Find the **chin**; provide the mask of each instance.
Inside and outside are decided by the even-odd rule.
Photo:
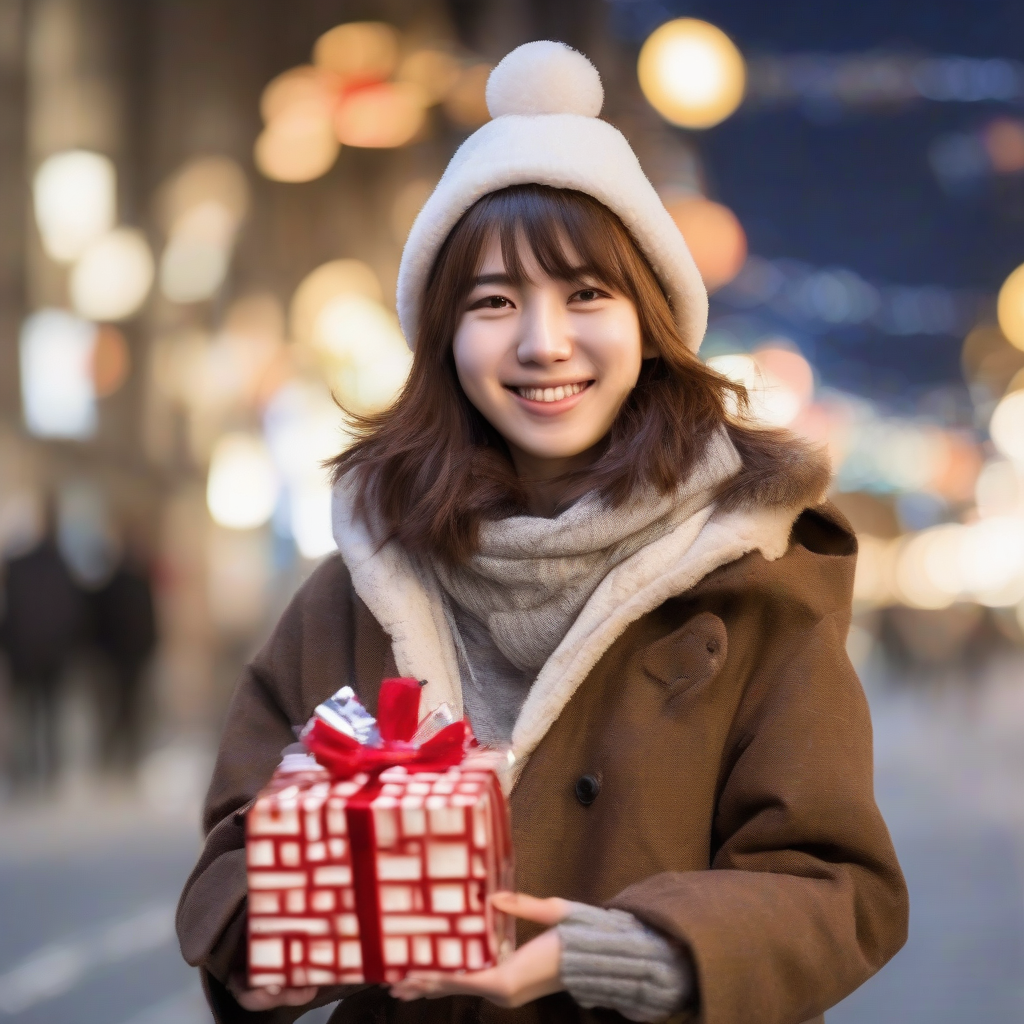
[[[590,450],[596,442],[551,444],[532,442],[523,439],[519,441],[513,440],[517,447],[534,458],[550,460],[561,460],[574,458]]]

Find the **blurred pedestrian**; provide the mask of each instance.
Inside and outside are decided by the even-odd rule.
[[[136,767],[141,747],[145,670],[156,643],[156,628],[150,572],[142,560],[128,555],[118,566],[104,585],[94,592],[91,599],[93,641],[109,667],[99,691],[100,759],[104,768],[131,772]]]
[[[58,702],[60,681],[69,659],[82,638],[85,613],[85,598],[75,583],[57,547],[52,513],[48,518],[42,540],[28,552],[8,561],[4,583],[4,616],[0,624],[0,643],[6,651],[10,667],[12,719],[9,772],[14,788],[53,784],[59,767],[58,730]]]

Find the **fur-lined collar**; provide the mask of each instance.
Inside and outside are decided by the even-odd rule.
[[[714,570],[756,550],[771,561],[785,553],[793,523],[802,510],[821,501],[828,484],[828,465],[823,453],[784,431],[753,431],[735,427],[729,430],[744,467],[721,492],[718,502],[614,568],[588,600],[568,633],[541,669],[520,712],[512,737],[517,773],[599,659],[630,624],[673,597],[686,592]],[[391,638],[396,665],[403,674],[427,680],[423,706],[429,709],[446,702],[461,716],[463,708],[457,656],[436,582],[394,540],[378,547],[363,522],[354,516],[353,482],[351,473],[335,485],[333,515],[335,538],[358,595]]]

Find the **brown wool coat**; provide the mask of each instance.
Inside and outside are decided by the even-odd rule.
[[[699,1004],[673,1018],[705,1024],[795,1024],[813,1020],[876,972],[906,941],[908,893],[873,794],[870,716],[863,693],[845,653],[856,542],[842,516],[828,505],[806,510],[796,521],[787,554],[772,562],[753,552],[708,574],[696,587],[636,621],[611,645],[532,754],[511,796],[518,888],[524,892],[622,908],[681,941],[695,962]],[[334,555],[320,566],[295,597],[268,643],[244,672],[233,699],[205,811],[206,846],[182,896],[176,923],[186,961],[200,967],[218,1021],[291,1023],[302,1010],[250,1014],[241,1010],[222,985],[230,970],[244,967],[244,811],[316,704],[350,681],[372,711],[380,678],[395,671],[387,637],[354,593],[342,559]],[[400,1004],[378,987],[352,990],[330,1020],[344,1022],[531,1024],[623,1020],[613,1012],[581,1010],[565,992],[510,1011],[470,998]],[[580,804],[574,786],[584,773],[598,777],[601,789],[590,806]],[[324,990],[317,1002],[336,1000],[345,990]],[[529,924],[520,931],[521,942],[537,931]]]

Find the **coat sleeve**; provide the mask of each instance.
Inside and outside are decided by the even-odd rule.
[[[352,593],[348,575],[339,555],[325,560],[296,594],[264,647],[243,671],[232,696],[203,815],[204,847],[182,893],[177,910],[176,925],[182,953],[188,963],[201,969],[205,989],[218,1022],[253,1021],[288,1024],[309,1009],[309,1005],[258,1014],[245,1012],[225,988],[229,974],[245,970],[245,910],[247,891],[245,857],[245,813],[280,761],[282,749],[294,741],[293,727],[304,725],[315,706],[347,682],[362,693],[369,679],[379,681],[383,666],[385,637]],[[314,1005],[337,1000],[346,990],[323,988]]]
[[[844,650],[845,623],[828,614],[804,629],[784,631],[794,637],[764,661],[746,687],[733,726],[716,807],[710,871],[660,873],[632,885],[609,902],[679,940],[690,952],[697,973],[701,1024],[795,1024],[815,1017],[854,990],[894,955],[907,939],[908,895],[891,841],[874,799],[870,718],[864,693]]]

